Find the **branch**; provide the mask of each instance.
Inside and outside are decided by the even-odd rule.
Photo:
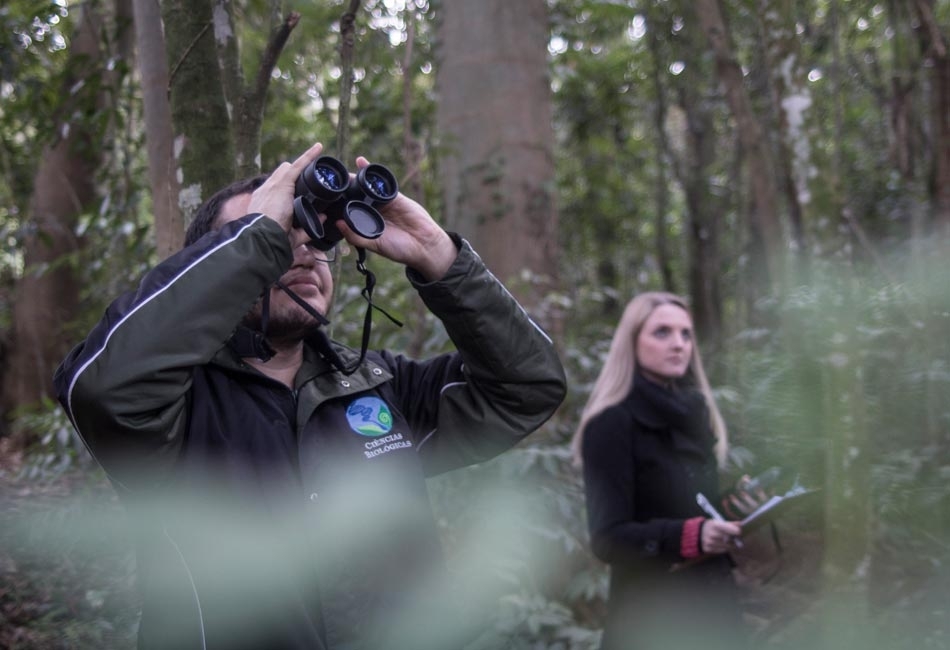
[[[355,35],[355,25],[356,15],[360,8],[361,0],[350,0],[349,9],[341,16],[340,25],[341,43],[340,47],[341,69],[341,85],[339,115],[339,121],[337,127],[337,142],[338,156],[345,160],[346,156],[345,146],[348,139],[348,128],[349,112],[353,81],[353,66]]]
[[[917,0],[916,5],[920,19],[925,25],[931,38],[931,45],[937,57],[941,58],[945,57],[947,53],[946,44],[933,14],[932,8],[923,0]]]
[[[301,16],[299,12],[292,11],[286,17],[283,22],[272,34],[262,56],[252,95],[256,100],[263,98],[270,81],[271,75],[279,57],[292,31],[298,24]]]
[[[173,85],[173,81],[178,69],[183,63],[197,43],[208,30],[211,26],[211,22],[207,22],[204,26],[194,38],[182,54],[179,59],[169,72],[168,87],[169,94]]]

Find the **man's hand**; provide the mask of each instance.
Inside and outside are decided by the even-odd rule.
[[[415,269],[428,281],[436,281],[443,277],[457,256],[456,246],[446,232],[436,223],[425,209],[415,201],[400,193],[393,201],[379,209],[385,220],[385,230],[378,239],[365,239],[354,233],[341,219],[336,225],[350,245],[358,246]],[[371,164],[362,156],[356,159],[357,167],[361,169]]]
[[[311,239],[303,230],[293,228],[293,212],[294,188],[296,180],[310,162],[316,159],[324,149],[322,143],[316,143],[300,156],[292,163],[285,162],[278,166],[261,186],[253,192],[248,207],[248,213],[261,213],[278,222],[290,236],[293,249]]]

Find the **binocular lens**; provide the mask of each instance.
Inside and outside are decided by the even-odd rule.
[[[314,166],[314,176],[327,188],[336,191],[340,191],[344,189],[349,179],[344,180],[340,175],[336,169],[328,165],[319,164]]]
[[[371,191],[376,195],[380,197],[389,197],[394,194],[393,190],[387,178],[385,178],[382,174],[374,172],[368,172],[365,176],[366,183]]]

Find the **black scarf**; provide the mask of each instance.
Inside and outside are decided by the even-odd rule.
[[[692,386],[674,386],[670,388],[656,383],[648,379],[638,371],[634,376],[633,396],[646,402],[660,419],[664,421],[674,433],[678,447],[688,448],[692,451],[705,455],[710,454],[715,443],[715,439],[709,419],[709,411],[704,397],[700,391]]]

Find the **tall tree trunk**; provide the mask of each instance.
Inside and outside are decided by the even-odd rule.
[[[339,120],[337,126],[337,152],[344,162],[348,161],[349,127],[349,120],[353,83],[353,71],[355,52],[355,25],[356,17],[361,5],[361,0],[349,0],[349,6],[341,17],[340,24],[340,62],[341,66]]]
[[[215,42],[217,46],[225,98],[230,111],[230,120],[236,157],[235,174],[240,178],[256,175],[261,169],[260,152],[264,105],[273,70],[290,34],[299,21],[300,13],[292,12],[281,18],[279,0],[273,1],[270,14],[271,22],[270,36],[261,56],[253,81],[247,84],[241,63],[241,55],[232,13],[232,2],[228,0],[216,0],[213,8],[215,29]]]
[[[175,174],[180,185],[178,203],[187,224],[204,200],[213,192],[235,179],[235,159],[228,110],[226,105],[216,48],[210,0],[162,0],[162,17],[164,25],[169,73],[169,90],[174,139]]]
[[[715,158],[717,139],[709,106],[704,97],[709,76],[701,63],[705,49],[701,33],[695,25],[686,25],[680,32],[677,40],[683,48],[677,54],[680,59],[689,62],[683,72],[675,78],[678,105],[685,117],[685,123],[681,139],[685,146],[674,159],[676,176],[685,196],[687,215],[687,240],[688,288],[696,329],[710,351],[718,349],[722,342],[722,303],[719,216],[723,209],[722,203],[710,189],[711,166]]]
[[[660,25],[666,25],[667,21],[660,18],[654,10],[648,18],[647,34],[652,66],[650,71],[656,99],[654,109],[654,127],[656,132],[659,161],[657,165],[655,220],[656,256],[664,290],[676,293],[676,288],[673,276],[671,255],[668,240],[667,213],[669,209],[669,185],[667,177],[667,168],[673,154],[666,133],[667,109],[666,87],[663,82],[664,63],[665,59],[660,52]]]
[[[34,188],[29,207],[30,222],[22,245],[25,271],[14,289],[12,334],[9,344],[9,356],[3,381],[2,406],[6,418],[16,409],[33,405],[52,394],[52,373],[68,351],[72,337],[63,336],[64,327],[77,314],[80,289],[74,269],[62,260],[80,249],[81,244],[75,233],[79,216],[93,205],[95,198],[95,174],[102,151],[90,116],[105,108],[108,94],[99,92],[99,83],[81,83],[102,72],[106,54],[99,38],[105,28],[104,14],[99,3],[89,2],[76,9],[80,13],[70,45],[70,66],[63,80],[60,96],[64,102],[59,113],[68,117],[58,127],[59,138],[45,148],[34,177]],[[27,432],[14,431],[17,445],[26,442]],[[70,119],[77,114],[81,116],[78,120]]]
[[[148,171],[152,200],[157,256],[163,259],[180,248],[184,238],[184,219],[178,204],[179,187],[173,154],[173,133],[168,92],[169,85],[166,50],[159,6],[154,0],[133,0],[138,55],[137,62],[141,78],[148,161]]]
[[[777,289],[784,280],[784,266],[785,250],[773,173],[774,167],[764,129],[754,113],[751,102],[745,89],[742,70],[734,54],[730,36],[718,0],[695,0],[696,14],[710,44],[715,58],[718,77],[723,87],[726,99],[736,123],[739,140],[742,144],[746,171],[751,192],[751,218],[752,242],[751,251],[753,280],[757,280],[760,293]]]
[[[720,280],[719,234],[719,218],[717,212],[721,208],[720,203],[710,191],[708,171],[714,156],[716,138],[711,118],[697,94],[689,89],[682,88],[681,105],[687,116],[687,157],[683,165],[683,181],[688,213],[689,288],[692,308],[698,333],[716,350],[721,343],[722,329],[722,302]]]
[[[807,261],[807,247],[804,212],[810,200],[809,180],[813,167],[807,116],[813,102],[806,80],[799,41],[796,31],[795,3],[791,0],[759,0],[759,13],[773,92],[773,106],[778,121],[780,162],[792,237],[800,261]]]
[[[401,191],[426,205],[421,169],[423,161],[423,150],[421,144],[415,137],[412,129],[414,72],[413,57],[416,35],[416,9],[408,3],[403,13],[407,31],[404,57],[401,65],[403,109],[402,114],[403,138],[403,167],[406,171],[401,182]],[[411,358],[421,358],[424,352],[425,339],[430,335],[427,327],[414,327],[405,353]],[[415,322],[424,323],[428,311],[424,303],[416,292],[411,292],[411,299]]]
[[[545,0],[486,0],[476,3],[465,0],[444,0],[438,33],[439,51],[437,86],[439,93],[437,124],[443,144],[440,161],[445,194],[446,224],[469,238],[496,275],[510,283],[510,288],[527,306],[537,307],[543,294],[556,284],[557,218],[553,193],[554,172],[552,114],[547,62],[548,22]],[[532,275],[529,287],[518,281],[526,270]]]
[[[260,169],[260,135],[266,93],[272,71],[291,31],[299,20],[299,14],[292,12],[281,20],[278,15],[260,60],[253,83],[245,84],[232,14],[232,3],[224,0],[163,0],[162,9],[166,38],[177,176],[180,182],[179,203],[187,223],[205,198],[237,178],[256,174]]]
[[[932,123],[930,128],[933,151],[933,168],[931,186],[931,199],[936,229],[944,238],[950,238],[950,43],[934,16],[935,4],[934,0],[915,0],[915,6],[921,26],[920,39],[925,56],[930,61],[931,79],[931,107]]]
[[[931,225],[926,210],[926,165],[921,165],[927,148],[924,123],[926,111],[920,99],[925,84],[921,65],[923,57],[914,30],[919,17],[914,10],[914,3],[903,0],[891,0],[886,3],[890,35],[887,40],[890,47],[890,80],[886,103],[890,129],[890,153],[892,164],[897,173],[898,190],[894,209],[901,214],[908,230],[914,250],[919,248]]]

